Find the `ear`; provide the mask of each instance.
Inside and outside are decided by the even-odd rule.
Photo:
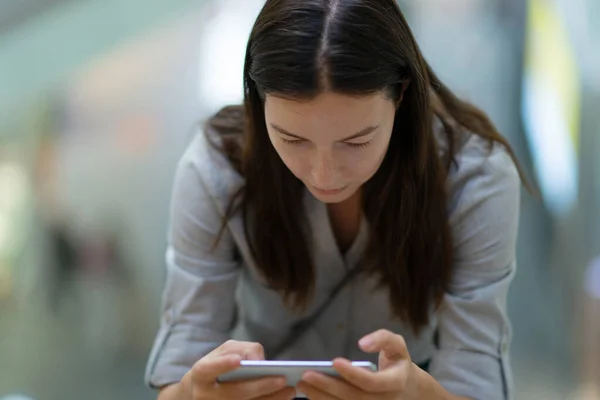
[[[410,83],[410,81],[411,80],[407,79],[402,82],[401,92],[399,98],[396,103],[396,107],[398,108],[401,104],[403,99],[404,94]]]

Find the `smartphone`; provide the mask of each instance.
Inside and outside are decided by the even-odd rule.
[[[285,376],[289,386],[295,386],[301,379],[304,373],[308,371],[314,371],[335,377],[339,377],[338,373],[333,367],[333,361],[264,361],[242,360],[240,368],[217,377],[219,382],[227,382],[241,380],[253,379],[272,376]],[[373,363],[366,361],[353,361],[352,365],[370,370],[376,372],[377,368]]]

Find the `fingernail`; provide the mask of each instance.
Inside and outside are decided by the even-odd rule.
[[[359,346],[363,348],[363,349],[367,349],[367,350],[373,347],[373,343],[371,339],[367,337],[366,338],[362,338],[359,342]]]

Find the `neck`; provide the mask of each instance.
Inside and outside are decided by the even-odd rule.
[[[331,204],[327,204],[327,208],[330,221],[338,246],[343,253],[352,245],[359,231],[362,213],[362,199],[361,192],[359,189],[354,195],[340,203]]]

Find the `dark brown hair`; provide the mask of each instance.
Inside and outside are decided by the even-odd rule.
[[[311,99],[325,91],[354,95],[368,94],[384,91],[394,101],[399,101],[403,83],[410,82],[397,111],[388,151],[380,169],[363,189],[364,212],[371,228],[369,243],[363,264],[366,272],[378,275],[381,284],[389,288],[391,306],[396,316],[406,321],[417,331],[429,322],[431,308],[439,306],[452,276],[453,246],[447,211],[446,177],[454,159],[457,138],[465,132],[472,132],[505,147],[514,159],[512,149],[483,112],[458,98],[438,79],[424,59],[406,21],[394,0],[267,0],[251,32],[245,57],[244,80],[245,98],[243,107],[227,107],[209,121],[207,133],[216,132],[220,136],[221,149],[245,178],[245,185],[231,202],[227,218],[241,210],[252,255],[260,271],[274,289],[279,290],[292,308],[302,308],[310,301],[315,282],[315,270],[309,246],[310,235],[303,212],[303,185],[285,166],[268,139],[264,110],[265,94],[301,100]],[[435,115],[442,122],[448,146],[445,158],[440,156],[432,128]]]

